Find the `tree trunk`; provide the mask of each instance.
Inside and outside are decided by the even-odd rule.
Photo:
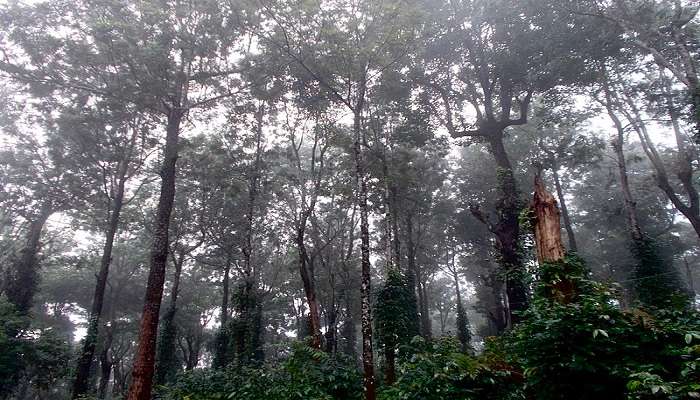
[[[365,85],[361,83],[358,103],[355,108],[353,128],[354,132],[354,155],[358,206],[360,210],[361,261],[361,308],[363,375],[365,400],[376,400],[372,338],[371,294],[371,277],[370,248],[367,195],[367,186],[364,163],[361,146],[364,138],[361,125],[362,121],[361,113],[363,106]]]
[[[5,293],[9,302],[14,305],[19,313],[24,315],[28,315],[31,308],[38,283],[39,278],[38,273],[38,254],[40,247],[40,243],[41,233],[46,222],[54,211],[48,202],[42,205],[38,215],[30,224],[27,234],[25,247],[21,250],[20,255],[11,268],[5,283]]]
[[[384,372],[385,376],[385,381],[387,385],[391,385],[396,382],[396,378],[395,363],[396,365],[395,356],[395,347],[386,345],[385,348],[385,363],[386,363]]]
[[[552,194],[547,191],[539,174],[536,174],[534,184],[535,188],[532,205],[535,215],[534,233],[539,264],[557,262],[564,259],[565,253],[561,237],[560,216],[556,200]],[[545,282],[549,287],[549,295],[555,300],[565,304],[572,301],[576,293],[575,284],[569,272],[574,271],[565,270],[563,275],[557,275],[553,282]],[[545,274],[545,279],[551,278]],[[565,267],[569,266],[568,262]]]
[[[407,263],[407,267],[405,272],[407,284],[410,290],[411,300],[411,312],[415,321],[421,321],[419,313],[419,302],[416,296],[417,286],[417,272],[416,263],[415,244],[413,240],[413,218],[411,213],[407,213],[406,218],[406,241]],[[420,324],[415,324],[415,327],[420,327]],[[416,335],[421,332],[412,332]]]
[[[110,356],[110,351],[113,338],[113,329],[111,326],[106,329],[106,336],[104,345],[100,355],[100,363],[101,371],[98,389],[98,399],[105,399],[113,364],[113,361]]]
[[[224,269],[224,275],[222,284],[223,288],[222,299],[220,322],[221,327],[225,326],[228,320],[229,312],[229,296],[230,270],[231,262],[228,256]]]
[[[119,167],[118,186],[114,196],[110,218],[108,223],[101,261],[92,302],[87,332],[76,368],[76,376],[73,384],[72,397],[74,400],[87,392],[91,366],[96,346],[98,335],[98,329],[102,312],[105,292],[112,256],[113,245],[118,228],[121,212],[123,205],[126,177],[128,169],[128,160],[122,160]]]
[[[636,203],[633,198],[629,183],[626,166],[626,162],[623,149],[624,131],[619,120],[615,115],[614,120],[618,133],[616,138],[610,143],[615,152],[618,166],[621,190],[623,194],[625,208],[627,212],[627,217],[628,225],[633,241],[641,240],[643,236],[638,220],[637,214]]]
[[[539,174],[536,174],[534,184],[535,189],[532,206],[534,210],[535,216],[534,232],[538,259],[539,263],[555,262],[564,258],[564,249],[561,238],[560,214],[558,209],[556,200],[546,189]]]
[[[556,165],[552,169],[553,179],[554,177],[555,186],[563,220],[565,229],[567,233],[567,237],[569,245],[569,250],[572,252],[578,252],[577,244],[575,239],[575,235],[570,217],[567,206],[565,200],[560,180]]]
[[[421,335],[427,340],[432,340],[432,322],[430,317],[430,313],[428,301],[427,286],[425,279],[419,267],[417,268],[418,274],[416,275],[418,286],[418,299],[420,314]]]
[[[508,309],[507,314],[510,327],[519,321],[521,317],[515,312],[521,312],[527,309],[528,303],[528,291],[524,281],[526,272],[521,258],[520,245],[520,234],[519,217],[520,209],[519,192],[511,164],[503,143],[503,132],[497,132],[487,136],[490,149],[498,168],[497,175],[500,194],[496,206],[499,218],[491,229],[496,238],[496,249],[499,255],[499,263],[506,274],[506,289]]]
[[[686,275],[688,288],[690,292],[691,299],[695,299],[696,295],[693,276],[692,271],[688,262],[687,257],[684,257],[684,264]]]
[[[331,307],[327,313],[327,330],[325,334],[326,341],[325,346],[327,353],[332,354],[336,353],[337,349],[337,316],[336,305],[332,303]]]
[[[687,149],[678,120],[679,116],[670,96],[667,92],[667,106],[677,144],[677,163],[678,171],[677,176],[688,199],[687,203],[677,195],[676,190],[670,183],[663,161],[649,135],[643,118],[633,99],[625,94],[625,100],[630,110],[620,108],[637,133],[645,153],[649,159],[656,172],[655,176],[657,185],[666,195],[674,207],[689,220],[696,233],[700,238],[700,197],[696,188],[693,183],[693,169],[692,160],[687,153]]]
[[[300,226],[297,231],[296,240],[299,255],[298,256],[299,269],[309,310],[309,314],[311,333],[311,346],[318,349],[321,349],[321,332],[320,313],[313,279],[307,266],[308,256],[304,241],[305,231],[304,227]],[[301,224],[306,222],[305,218],[302,218]]]
[[[181,277],[182,269],[185,259],[185,255],[183,251],[179,255],[173,254],[173,263],[175,267],[170,302],[166,311],[162,318],[161,327],[160,340],[157,346],[156,367],[155,371],[154,384],[159,385],[164,384],[173,378],[178,368],[176,347],[177,333],[177,327],[175,323],[175,318],[177,310],[177,299],[179,295],[179,288]]]
[[[471,347],[471,334],[469,331],[469,327],[467,324],[468,320],[466,312],[463,306],[458,274],[453,272],[453,278],[455,285],[455,289],[457,300],[457,330],[458,336],[463,352],[467,352]]]
[[[128,394],[128,400],[150,400],[154,375],[156,343],[158,332],[159,314],[162,298],[168,252],[168,233],[175,192],[176,161],[178,156],[178,142],[180,130],[180,122],[184,114],[178,107],[169,111],[164,156],[161,172],[161,183],[160,194],[156,214],[150,261],[150,267],[146,290],[145,302],[139,330],[139,341],[132,373],[132,381]]]

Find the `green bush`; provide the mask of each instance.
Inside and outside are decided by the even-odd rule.
[[[70,371],[67,367],[71,362],[71,350],[69,345],[50,330],[31,329],[29,317],[19,314],[14,307],[4,297],[0,297],[0,399],[9,397],[20,384],[26,384],[30,382],[34,389],[41,390],[55,390],[62,379],[69,375]]]
[[[687,335],[696,331],[700,325],[698,316],[686,310],[672,311],[657,309],[652,312],[636,309],[626,312],[615,305],[613,293],[608,287],[584,279],[578,260],[569,259],[562,263],[544,265],[542,275],[548,277],[541,281],[531,305],[524,315],[523,321],[504,337],[504,350],[509,362],[522,368],[524,377],[524,388],[527,394],[538,399],[611,399],[644,398],[631,395],[653,384],[652,377],[656,376],[661,383],[669,380],[674,382],[687,381],[681,374],[684,369],[692,369],[692,365],[684,366],[683,358],[687,351]],[[551,289],[564,278],[573,282],[577,295],[569,302],[565,302]],[[684,386],[687,394],[693,388]],[[572,268],[566,270],[566,262]],[[662,389],[654,388],[655,394]]]
[[[158,399],[214,400],[224,399],[247,400],[305,400],[360,399],[362,395],[361,378],[355,366],[343,357],[333,357],[322,351],[310,348],[302,344],[295,344],[289,357],[278,365],[264,364],[257,366],[237,366],[233,364],[225,369],[203,369],[181,374],[171,386],[160,388]]]
[[[399,379],[395,384],[381,391],[379,398],[383,400],[405,400],[480,399],[485,400],[494,399],[522,399],[522,393],[519,389],[519,377],[517,371],[513,371],[501,360],[499,355],[488,351],[478,358],[464,353],[458,340],[452,337],[445,337],[432,342],[427,342],[417,336],[410,344],[415,348],[405,353],[414,353],[409,359],[399,363],[398,372]]]

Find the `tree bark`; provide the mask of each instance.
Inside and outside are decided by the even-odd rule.
[[[72,397],[74,400],[87,392],[91,366],[98,338],[98,331],[104,300],[105,291],[112,258],[112,253],[115,237],[119,226],[120,216],[123,205],[126,178],[129,161],[125,159],[120,161],[118,176],[118,185],[114,197],[105,240],[99,271],[96,277],[96,284],[92,302],[87,333],[82,345],[81,354],[76,367],[76,376],[73,384]]]
[[[417,280],[417,276],[415,244],[413,238],[413,215],[409,212],[406,216],[406,241],[407,263],[407,267],[405,272],[407,284],[410,290],[412,305],[412,312],[416,321],[421,321],[419,313],[419,301],[416,296],[416,292],[418,289]],[[416,327],[420,327],[420,324],[416,324]],[[419,334],[421,332],[414,332],[415,334]]]
[[[361,125],[362,121],[361,111],[363,107],[365,84],[364,81],[360,86],[359,102],[355,105],[353,126],[354,136],[354,155],[358,206],[360,210],[361,263],[361,310],[363,375],[364,391],[366,400],[376,400],[376,387],[374,373],[373,348],[372,341],[371,292],[371,275],[369,231],[367,195],[367,186],[364,163],[361,146],[364,138]]]
[[[520,321],[520,316],[516,313],[526,310],[528,305],[528,291],[524,281],[525,273],[520,250],[520,233],[519,218],[520,206],[518,197],[519,192],[511,164],[503,143],[503,131],[498,131],[487,136],[490,150],[496,162],[498,168],[497,175],[500,194],[496,206],[498,213],[498,219],[491,229],[496,238],[496,249],[499,255],[499,263],[506,273],[505,279],[508,309],[507,314],[510,327]]]
[[[31,308],[38,283],[39,278],[38,273],[38,254],[40,246],[41,233],[46,222],[53,212],[51,205],[47,202],[42,204],[39,214],[30,223],[26,238],[26,243],[19,256],[9,271],[9,275],[5,283],[5,293],[10,303],[13,304],[19,313],[24,315],[28,315]]]
[[[535,219],[534,230],[537,254],[539,263],[554,262],[558,261],[564,258],[564,247],[562,243],[561,236],[560,214],[557,205],[556,199],[547,191],[539,174],[535,176],[534,188],[533,207],[535,215]]]
[[[575,235],[567,205],[564,196],[559,176],[556,165],[552,169],[552,170],[557,196],[561,210],[561,213],[564,224],[565,230],[567,233],[567,237],[569,245],[569,250],[573,252],[578,252],[577,244],[575,239]]]
[[[224,269],[224,275],[222,285],[222,300],[220,321],[220,325],[223,327],[227,323],[229,314],[229,298],[230,270],[231,264],[230,260],[227,255],[227,260]]]
[[[181,278],[182,269],[185,259],[185,250],[178,255],[174,253],[172,256],[175,269],[173,279],[173,284],[171,290],[170,302],[161,322],[161,330],[160,341],[157,345],[157,350],[154,384],[161,385],[167,382],[173,376],[176,369],[176,345],[177,327],[175,324],[175,318],[177,311],[177,301],[179,294],[179,289]]]
[[[162,298],[169,244],[168,233],[175,192],[176,161],[178,156],[178,144],[181,120],[184,112],[178,108],[174,108],[169,111],[166,133],[166,141],[161,172],[161,186],[153,233],[153,240],[150,259],[150,266],[143,312],[139,330],[139,340],[132,373],[132,381],[128,394],[128,400],[150,400],[154,375],[156,343],[158,331],[159,314]]]
[[[105,343],[103,344],[103,348],[100,354],[100,365],[101,371],[98,389],[98,399],[103,399],[106,397],[107,389],[109,382],[113,364],[113,360],[110,356],[110,351],[113,338],[113,330],[111,326],[106,329]]]
[[[311,333],[311,346],[318,349],[321,349],[321,330],[320,313],[313,278],[310,273],[310,264],[307,268],[308,255],[304,241],[305,231],[304,226],[300,226],[297,231],[296,242],[298,249],[298,263],[307,302],[309,309],[309,314]],[[299,223],[306,225],[305,217],[304,221]]]
[[[455,289],[457,300],[457,324],[458,338],[460,342],[463,352],[467,352],[471,348],[470,337],[470,333],[468,330],[468,326],[464,326],[460,324],[460,320],[467,321],[466,311],[463,306],[461,292],[459,284],[459,277],[455,270],[453,274],[453,278],[455,285]]]

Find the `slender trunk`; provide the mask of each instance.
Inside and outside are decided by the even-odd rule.
[[[686,274],[687,282],[690,293],[691,299],[695,299],[696,295],[692,270],[687,259],[687,257],[684,257],[684,265]]]
[[[427,340],[432,339],[432,322],[430,316],[427,291],[427,284],[420,268],[416,268],[417,273],[416,275],[418,287],[418,299],[420,314],[421,335]]]
[[[223,288],[222,299],[221,314],[220,318],[221,326],[224,327],[228,321],[229,311],[229,297],[230,269],[231,263],[228,257],[224,269],[224,275],[222,284]]]
[[[333,301],[327,313],[327,332],[325,333],[326,343],[326,352],[330,354],[336,353],[337,349],[337,314],[335,302]]]
[[[466,312],[463,305],[462,300],[461,292],[459,284],[459,277],[455,270],[453,274],[453,278],[455,285],[455,289],[457,300],[457,330],[458,336],[463,352],[467,352],[471,347],[470,341],[471,337],[467,323],[468,322]]]
[[[663,161],[650,137],[640,112],[633,99],[624,94],[629,110],[621,108],[623,113],[631,123],[637,133],[645,153],[651,162],[656,172],[655,176],[657,185],[667,196],[675,208],[688,219],[700,238],[700,198],[697,190],[693,183],[693,169],[691,160],[686,153],[685,141],[680,130],[678,113],[675,109],[671,97],[667,96],[667,106],[678,148],[677,159],[678,172],[677,176],[688,199],[687,203],[678,196],[676,190],[670,183]]]
[[[106,331],[106,336],[103,348],[100,354],[100,363],[101,371],[98,389],[98,399],[103,399],[106,397],[107,389],[113,365],[113,361],[110,356],[111,345],[113,338],[113,330],[110,326]]]
[[[556,165],[552,169],[553,179],[554,177],[555,186],[563,220],[565,229],[567,233],[567,237],[569,245],[569,250],[572,252],[578,252],[577,244],[575,238],[575,234],[573,229],[572,224],[568,210],[565,200],[559,176]]]
[[[630,187],[628,177],[625,158],[623,148],[622,135],[620,134],[612,143],[612,147],[616,154],[621,188],[623,195],[625,207],[627,211],[627,216],[628,224],[632,238],[635,240],[642,240],[642,233],[637,216],[636,203],[633,198]]]
[[[397,189],[395,185],[392,185],[390,189],[390,202],[392,218],[393,245],[394,249],[394,258],[395,266],[400,272],[401,268],[401,243],[399,234],[398,213],[398,200]]]
[[[363,139],[361,123],[362,119],[361,113],[363,106],[365,84],[362,84],[358,103],[354,111],[354,155],[357,190],[357,199],[360,212],[361,260],[361,302],[362,350],[364,391],[366,400],[375,400],[376,396],[372,340],[371,287],[370,243],[369,236],[367,180],[365,173],[364,161],[361,148]]]
[[[415,244],[413,240],[413,218],[411,213],[406,214],[406,241],[407,263],[407,267],[405,272],[407,285],[410,290],[411,302],[411,314],[413,315],[412,319],[416,321],[420,321],[418,297],[416,297],[417,285],[417,272],[416,265]],[[416,335],[421,332],[416,331],[411,334]],[[417,322],[414,329],[420,326]]]
[[[304,227],[300,226],[297,231],[296,240],[299,254],[298,257],[299,269],[309,310],[309,314],[311,333],[311,346],[318,349],[321,349],[321,334],[320,313],[313,278],[310,273],[310,264],[307,268],[308,255],[304,241],[305,231]],[[305,224],[306,219],[304,217],[301,223]]]
[[[396,365],[395,356],[396,356],[395,351],[395,346],[391,346],[387,345],[385,348],[385,363],[386,363],[384,371],[385,377],[385,381],[387,385],[391,385],[396,382],[396,378],[395,363]]]
[[[355,361],[357,360],[356,343],[356,331],[354,318],[350,296],[346,292],[345,297],[345,313],[341,333],[345,341],[344,344],[343,352]]]
[[[150,261],[150,266],[143,312],[139,329],[139,341],[132,373],[132,381],[128,394],[128,400],[150,400],[154,375],[156,343],[158,333],[159,315],[165,278],[165,273],[168,256],[168,232],[175,194],[176,161],[178,154],[178,143],[180,128],[180,123],[184,113],[179,108],[173,108],[168,115],[164,156],[161,172],[161,183],[160,194],[156,214]]]
[[[611,146],[615,152],[619,175],[621,189],[623,196],[625,208],[627,212],[627,216],[628,226],[633,240],[641,240],[643,235],[638,220],[637,215],[636,204],[633,198],[629,183],[623,146],[624,142],[624,129],[621,122],[612,109],[609,100],[607,106],[609,116],[613,120],[617,133],[616,137],[611,142]]]
[[[39,214],[30,224],[27,234],[25,247],[21,251],[19,256],[9,271],[9,275],[5,283],[5,293],[10,303],[14,305],[19,313],[27,315],[32,305],[39,279],[38,272],[38,254],[40,247],[40,243],[41,233],[46,222],[53,212],[52,208],[48,203],[44,203],[41,208]]]
[[[104,300],[105,291],[112,258],[112,252],[115,238],[118,228],[124,197],[128,161],[126,159],[121,161],[119,168],[118,185],[114,197],[110,216],[99,270],[92,302],[87,333],[82,345],[81,355],[77,362],[75,378],[72,391],[72,398],[75,399],[87,393],[91,366],[98,337],[98,331]]]
[[[519,192],[511,164],[503,143],[503,132],[498,132],[487,136],[490,149],[498,168],[497,175],[500,194],[496,206],[499,218],[491,229],[496,238],[496,249],[499,255],[499,263],[506,274],[505,279],[508,309],[507,314],[510,327],[521,319],[519,313],[526,310],[528,305],[528,290],[525,283],[526,272],[522,261],[519,242],[520,236],[519,215],[520,211]]]

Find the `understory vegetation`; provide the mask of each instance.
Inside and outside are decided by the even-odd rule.
[[[0,400],[592,400],[700,399],[700,49],[700,3],[695,0],[0,0]]]

